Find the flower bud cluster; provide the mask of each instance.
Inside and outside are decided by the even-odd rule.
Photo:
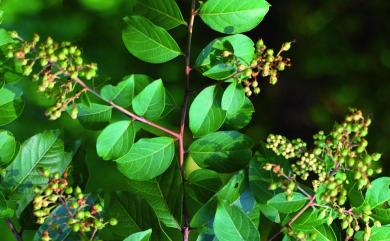
[[[87,201],[87,197],[83,193],[80,187],[71,187],[68,182],[68,173],[66,170],[63,175],[56,173],[51,175],[49,170],[45,170],[42,170],[42,175],[49,178],[48,186],[44,188],[37,187],[33,188],[36,195],[33,201],[34,216],[37,218],[37,224],[43,224],[45,221],[51,214],[54,209],[61,205],[67,209],[67,215],[66,217],[67,223],[71,228],[73,232],[87,233],[91,231],[97,231],[103,229],[107,224],[116,225],[118,220],[112,219],[107,222],[101,217],[103,209],[102,205],[98,203],[91,203]],[[44,231],[41,236],[41,241],[46,241],[51,240],[48,231]]]
[[[247,96],[251,96],[252,94],[256,94],[256,95],[260,93],[260,78],[268,78],[268,82],[273,85],[277,84],[278,79],[278,75],[280,71],[284,71],[286,68],[291,66],[291,59],[282,57],[282,53],[289,50],[291,46],[291,42],[284,43],[279,51],[276,54],[273,49],[267,48],[262,39],[260,39],[256,44],[255,57],[249,65],[243,63],[230,52],[228,51],[223,51],[222,56],[226,61],[224,62],[232,62],[236,67],[238,72],[233,77],[237,82],[242,84]]]
[[[364,224],[364,240],[368,241],[370,238],[372,226],[380,226],[380,223],[370,216],[372,212],[369,205],[365,205],[363,210],[345,209],[348,205],[348,190],[350,182],[356,182],[356,186],[359,190],[370,187],[370,177],[383,171],[374,163],[380,160],[382,154],[376,153],[370,154],[367,150],[368,143],[366,138],[371,121],[369,117],[363,116],[362,112],[352,108],[343,123],[336,124],[330,133],[325,134],[322,130],[313,136],[314,142],[312,150],[303,151],[307,146],[295,146],[286,137],[275,135],[270,135],[267,140],[267,148],[273,150],[277,155],[281,155],[288,159],[296,158],[295,162],[291,166],[292,172],[289,176],[283,175],[290,182],[295,182],[299,178],[304,181],[309,180],[312,182],[312,186],[321,205],[325,207],[323,216],[326,216],[327,209],[336,209],[337,213],[336,218],[340,220],[341,227],[346,233],[347,240],[351,239],[356,231],[361,230],[360,224]],[[293,235],[299,240],[310,240],[310,233],[294,233]],[[286,191],[286,195],[288,190],[283,182],[278,182],[271,187],[274,189],[280,187]],[[264,169],[274,171],[275,168],[273,164],[264,165]],[[334,217],[329,216],[328,225],[332,223]],[[296,154],[296,150],[301,150],[300,155]]]
[[[26,41],[19,37],[17,33],[13,32],[11,36],[18,40],[17,43],[8,44],[6,56],[11,59],[15,59],[22,69],[22,74],[26,76],[31,76],[33,81],[39,82],[38,91],[45,93],[47,97],[52,98],[57,102],[47,110],[46,114],[52,120],[58,119],[63,112],[67,110],[68,106],[72,105],[71,115],[72,119],[77,117],[77,107],[75,102],[84,90],[77,90],[76,83],[79,78],[89,80],[96,77],[97,65],[93,63],[84,63],[81,50],[69,42],[56,43],[50,36],[43,42],[39,35],[35,34],[31,41]]]
[[[273,150],[277,155],[281,155],[287,159],[296,158],[296,157],[300,157],[302,154],[306,149],[307,144],[300,139],[300,138],[289,141],[286,137],[279,135],[270,134],[267,138],[267,142],[266,147]]]

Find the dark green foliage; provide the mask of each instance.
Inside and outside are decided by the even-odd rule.
[[[281,135],[269,135],[265,143],[248,131],[255,111],[254,100],[266,83],[274,85],[284,78],[283,71],[292,65],[291,59],[285,56],[294,42],[284,42],[278,50],[271,49],[260,37],[255,41],[243,33],[256,28],[269,10],[270,4],[263,0],[228,0],[186,1],[190,8],[182,8],[185,4],[172,0],[132,0],[123,9],[122,49],[132,55],[126,57],[136,62],[133,57],[145,62],[153,77],[136,73],[110,73],[110,67],[95,64],[85,60],[101,55],[92,52],[99,48],[81,44],[77,46],[69,42],[58,42],[52,38],[34,34],[31,39],[0,27],[0,125],[5,129],[0,131],[0,218],[7,222],[17,240],[27,239],[20,226],[33,230],[30,239],[38,241],[61,240],[187,241],[192,240],[247,241],[274,240],[278,238],[285,240],[388,240],[390,220],[390,177],[376,177],[382,170],[379,165],[381,154],[369,151],[367,137],[371,119],[358,110],[352,109],[343,122],[337,125],[328,133],[321,131],[314,135],[314,143],[310,146],[300,138],[291,140]],[[202,20],[204,26],[226,35],[209,38],[203,48],[192,47],[192,37]],[[84,6],[107,14],[123,5],[121,1],[80,0]],[[173,84],[170,61],[180,62],[179,56],[184,56],[183,76],[184,88]],[[100,62],[122,65],[116,58],[115,44],[104,43],[115,57]],[[14,125],[31,125],[31,130],[22,134]],[[29,122],[28,116],[33,111],[35,116],[48,116],[49,122],[43,118]],[[110,16],[110,21],[121,22],[122,17]],[[272,105],[257,112],[265,116]],[[38,133],[19,144],[31,132]],[[65,126],[63,130],[50,129]],[[112,80],[104,74],[113,75]],[[155,64],[163,64],[161,69]],[[102,26],[108,32],[112,30]]]

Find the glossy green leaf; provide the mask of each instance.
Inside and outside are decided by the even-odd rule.
[[[148,230],[143,231],[132,234],[125,239],[123,240],[126,241],[149,241],[152,233],[152,229],[148,229]]]
[[[219,32],[229,34],[239,33],[249,31],[256,27],[263,19],[269,9],[270,5],[264,0],[244,0],[246,1],[238,0],[208,0],[200,9],[199,15],[206,24],[213,29]]]
[[[213,195],[219,190],[222,185],[222,181],[218,174],[218,173],[215,172],[211,170],[205,169],[199,169],[194,171],[189,175],[188,179],[188,183],[194,192],[198,200],[202,201],[203,202],[207,202],[210,198]]]
[[[309,232],[322,225],[326,223],[327,219],[320,216],[322,209],[313,208],[309,208],[292,223],[291,226],[294,230],[298,232],[298,231]],[[287,223],[295,214],[291,213],[284,221],[284,223]],[[328,211],[328,215],[330,215],[329,213]]]
[[[106,162],[100,161],[93,151],[86,157],[88,161],[89,177],[88,184],[86,190],[90,192],[95,192],[103,189],[107,192],[114,191],[125,191],[130,192],[143,200],[143,202],[150,206],[160,222],[166,226],[171,227],[176,229],[180,228],[179,222],[181,222],[182,208],[182,190],[180,170],[177,161],[173,161],[171,167],[160,176],[151,180],[145,181],[138,181],[130,180],[120,173],[116,166],[113,162]],[[118,219],[119,223],[117,226],[110,228],[110,236],[114,236],[113,240],[122,239],[129,235],[132,232],[140,231],[143,229],[130,229],[125,227],[121,228],[121,223],[129,223],[124,221],[125,217]],[[104,178],[101,178],[101,173],[104,173]],[[119,232],[122,235],[118,237]],[[108,215],[108,217],[113,217]]]
[[[190,223],[191,227],[197,228],[201,228],[207,226],[212,225],[217,207],[218,202],[224,201],[230,204],[234,203],[240,196],[240,193],[244,190],[246,185],[245,180],[245,176],[242,170],[231,177],[229,181],[211,198],[193,215]]]
[[[231,172],[239,170],[245,167],[249,162],[252,156],[251,148],[253,144],[249,137],[236,131],[221,131],[219,132],[211,133],[193,142],[189,149],[189,153],[196,163],[201,167],[211,169],[218,172]]]
[[[214,222],[214,230],[215,234],[219,241],[233,241],[231,240],[240,241],[259,241],[260,237],[259,233],[256,227],[246,214],[242,212],[239,208],[235,206],[231,206],[224,202],[220,202],[217,209]]]
[[[390,177],[380,177],[371,182],[371,186],[367,189],[365,197],[366,201],[371,207],[372,208],[374,208],[381,205],[385,202],[390,200]]]
[[[150,20],[155,24],[160,26],[168,30],[176,27],[182,24],[186,25],[186,22],[185,22],[178,6],[175,0],[150,0],[146,1],[138,0],[136,7],[134,10],[135,13],[140,14],[146,17]]]
[[[313,227],[313,234],[314,232],[317,236],[316,237],[316,241],[336,241],[338,240],[336,235],[332,227],[333,226],[323,225],[318,225],[320,226]]]
[[[212,66],[226,62],[226,59],[221,56],[224,51],[230,51],[241,64],[250,65],[255,55],[255,51],[254,42],[248,37],[242,34],[237,34],[233,35],[215,39],[208,44],[201,52],[197,58],[195,65],[199,68],[204,72]]]
[[[244,127],[250,123],[252,116],[254,112],[254,108],[252,102],[245,96],[245,92],[241,86],[234,82],[228,86],[223,95],[221,104],[223,109],[227,112],[226,123],[235,128],[240,129]]]
[[[22,99],[22,91],[15,88],[9,88],[6,86],[0,89],[0,126],[8,124],[15,120],[19,117],[22,112],[24,108],[24,103]]]
[[[291,200],[288,200],[285,193],[280,193],[275,196],[268,201],[268,205],[272,206],[280,212],[283,213],[292,213],[298,211],[308,202],[308,198],[302,194],[300,193],[294,192]]]
[[[107,217],[113,217],[118,219],[118,225],[114,226],[108,226],[101,231],[100,237],[105,240],[122,240],[129,236],[129,234],[152,228],[153,232],[151,236],[151,240],[162,241],[173,241],[165,231],[163,226],[158,220],[147,202],[138,196],[125,192],[113,193],[110,195],[106,195],[105,201]]]
[[[149,84],[152,80],[151,78],[145,75],[137,74],[127,76],[120,82],[116,86],[110,85],[106,85],[101,89],[101,93],[102,97],[119,105],[123,107],[128,107],[130,106],[135,95],[140,92],[143,88]]]
[[[232,58],[234,58],[237,62],[246,66],[249,66],[253,59],[254,58],[255,50],[253,41],[248,37],[244,35],[240,34],[234,35],[216,39],[210,43],[202,50],[197,59],[195,66],[201,71],[203,75],[209,78],[217,80],[225,80],[237,73],[237,64],[232,64]],[[228,58],[223,58],[223,51],[227,51],[233,54]]]
[[[10,35],[7,30],[0,28],[0,46],[6,45],[7,44],[16,42]]]
[[[181,50],[176,42],[166,30],[154,24],[146,18],[141,16],[131,16],[125,18],[126,26],[122,33],[122,39],[128,51],[136,57],[146,62],[153,63],[162,63],[173,59],[181,54]]]
[[[133,109],[135,113],[148,119],[153,120],[159,118],[163,113],[165,108],[165,104],[167,96],[165,90],[165,88],[161,79],[158,79],[153,82],[147,86],[134,98],[132,103]]]
[[[46,131],[32,137],[24,142],[21,146],[20,150],[15,159],[4,171],[2,186],[6,191],[5,193],[8,199],[17,204],[16,213],[19,216],[24,209],[34,197],[33,186],[43,186],[47,184],[48,180],[46,177],[42,176],[42,168],[48,168],[53,173],[57,172],[62,173],[68,166],[71,160],[71,154],[64,151],[64,146],[63,142],[59,137],[59,131]]]
[[[165,226],[177,229],[180,229],[180,222],[182,215],[182,193],[181,178],[178,163],[173,163],[167,171],[157,178],[149,181],[129,181],[129,188],[133,193],[142,198],[151,206],[159,221],[163,223]]]
[[[369,239],[371,241],[386,241],[390,240],[390,226],[383,226],[381,227],[372,227],[371,231],[371,235]],[[354,237],[354,240],[359,241],[363,241],[364,239],[364,231],[360,231],[356,233]]]
[[[196,97],[193,101],[190,107],[189,114],[189,125],[191,130],[195,137],[199,137],[206,134],[213,132],[217,130],[221,127],[225,120],[226,112],[221,109],[220,102],[220,92],[218,88],[214,85],[203,89]]]
[[[110,106],[93,103],[92,102],[89,106],[85,104],[79,104],[78,107],[78,119],[83,126],[87,128],[94,129],[100,129],[104,127],[108,124],[111,119],[112,111],[112,107]]]
[[[174,141],[172,138],[164,137],[157,137],[148,139],[145,138],[141,139],[135,143],[127,154],[116,160],[119,169],[124,175],[130,179],[135,180],[148,180],[153,178],[161,174],[168,169],[173,159],[174,155]]]
[[[212,66],[204,72],[203,71],[203,75],[209,78],[217,80],[223,80],[227,79],[232,76],[237,72],[237,68],[230,64],[220,63]]]
[[[134,142],[135,134],[135,130],[132,121],[120,121],[111,124],[102,131],[97,139],[96,147],[98,155],[105,160],[111,160],[116,159],[122,156],[127,153],[130,149]]]
[[[10,132],[4,130],[0,130],[0,166],[10,163],[13,159],[16,154],[17,150],[17,143],[13,134]]]

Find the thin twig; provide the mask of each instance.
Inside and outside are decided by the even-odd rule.
[[[130,117],[134,120],[138,121],[153,127],[162,131],[176,138],[177,139],[179,139],[179,133],[176,132],[164,127],[157,124],[137,115],[118,105],[111,101],[107,100],[101,96],[98,92],[91,88],[84,82],[80,79],[76,77],[75,81],[86,90],[105,102],[109,104],[114,108],[126,115]]]
[[[188,23],[188,30],[187,43],[185,55],[185,71],[184,94],[184,99],[181,111],[181,117],[179,137],[179,143],[180,169],[182,180],[183,195],[182,199],[183,205],[183,211],[184,225],[182,229],[183,235],[183,241],[189,241],[189,236],[190,228],[189,219],[190,219],[186,200],[185,183],[185,178],[184,165],[185,159],[184,138],[186,119],[188,109],[190,93],[190,84],[191,62],[191,53],[192,39],[193,27],[196,14],[196,1],[192,0],[191,4],[191,8],[190,17]]]
[[[20,232],[18,232],[12,222],[8,217],[6,220],[6,223],[9,229],[10,229],[14,236],[17,241],[23,241],[23,239]]]
[[[309,201],[298,213],[294,215],[286,225],[279,230],[276,234],[271,237],[268,241],[272,241],[276,239],[278,236],[282,234],[285,229],[293,224],[307,209],[313,206],[314,206],[316,197],[316,195],[312,195],[314,196],[311,196]]]

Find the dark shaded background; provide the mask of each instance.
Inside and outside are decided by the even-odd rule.
[[[390,47],[390,0],[331,0],[323,1],[301,0],[280,1],[270,0],[272,6],[264,21],[249,34],[253,39],[263,38],[270,47],[279,48],[283,41],[297,40],[289,54],[293,61],[293,68],[281,74],[279,83],[274,87],[263,83],[261,94],[253,99],[256,109],[256,113],[252,124],[245,132],[259,140],[264,140],[267,134],[271,132],[284,134],[292,138],[299,136],[310,142],[312,135],[319,129],[329,130],[337,119],[341,121],[349,107],[357,107],[373,117],[373,122],[369,134],[370,151],[384,152],[383,162],[386,174],[390,173]],[[98,63],[100,76],[106,76],[111,78],[110,82],[116,83],[125,75],[133,73],[145,73],[155,78],[162,77],[174,94],[180,104],[184,69],[184,61],[181,57],[164,65],[152,65],[143,63],[130,55],[121,42],[122,17],[128,15],[132,0],[3,0],[1,8],[5,11],[3,27],[16,30],[28,39],[35,31],[45,36],[51,35],[58,40],[69,40],[76,43],[83,48],[87,59]],[[92,149],[96,133],[84,130],[77,122],[71,121],[67,116],[56,122],[49,122],[43,115],[44,107],[35,105],[42,102],[42,97],[35,94],[35,86],[25,81],[27,105],[25,111],[19,120],[6,127],[14,132],[17,137],[21,141],[44,129],[62,127],[66,130],[67,140],[87,139]],[[195,23],[194,33],[193,58],[212,39],[222,35],[209,30],[198,18]],[[186,37],[186,27],[182,26],[171,31],[183,49]],[[191,82],[193,88],[213,82],[203,78],[198,74],[193,74]],[[188,1],[178,0],[183,9],[188,9]],[[177,122],[177,113],[173,113],[171,125]],[[189,11],[183,11],[183,15],[187,17]]]

